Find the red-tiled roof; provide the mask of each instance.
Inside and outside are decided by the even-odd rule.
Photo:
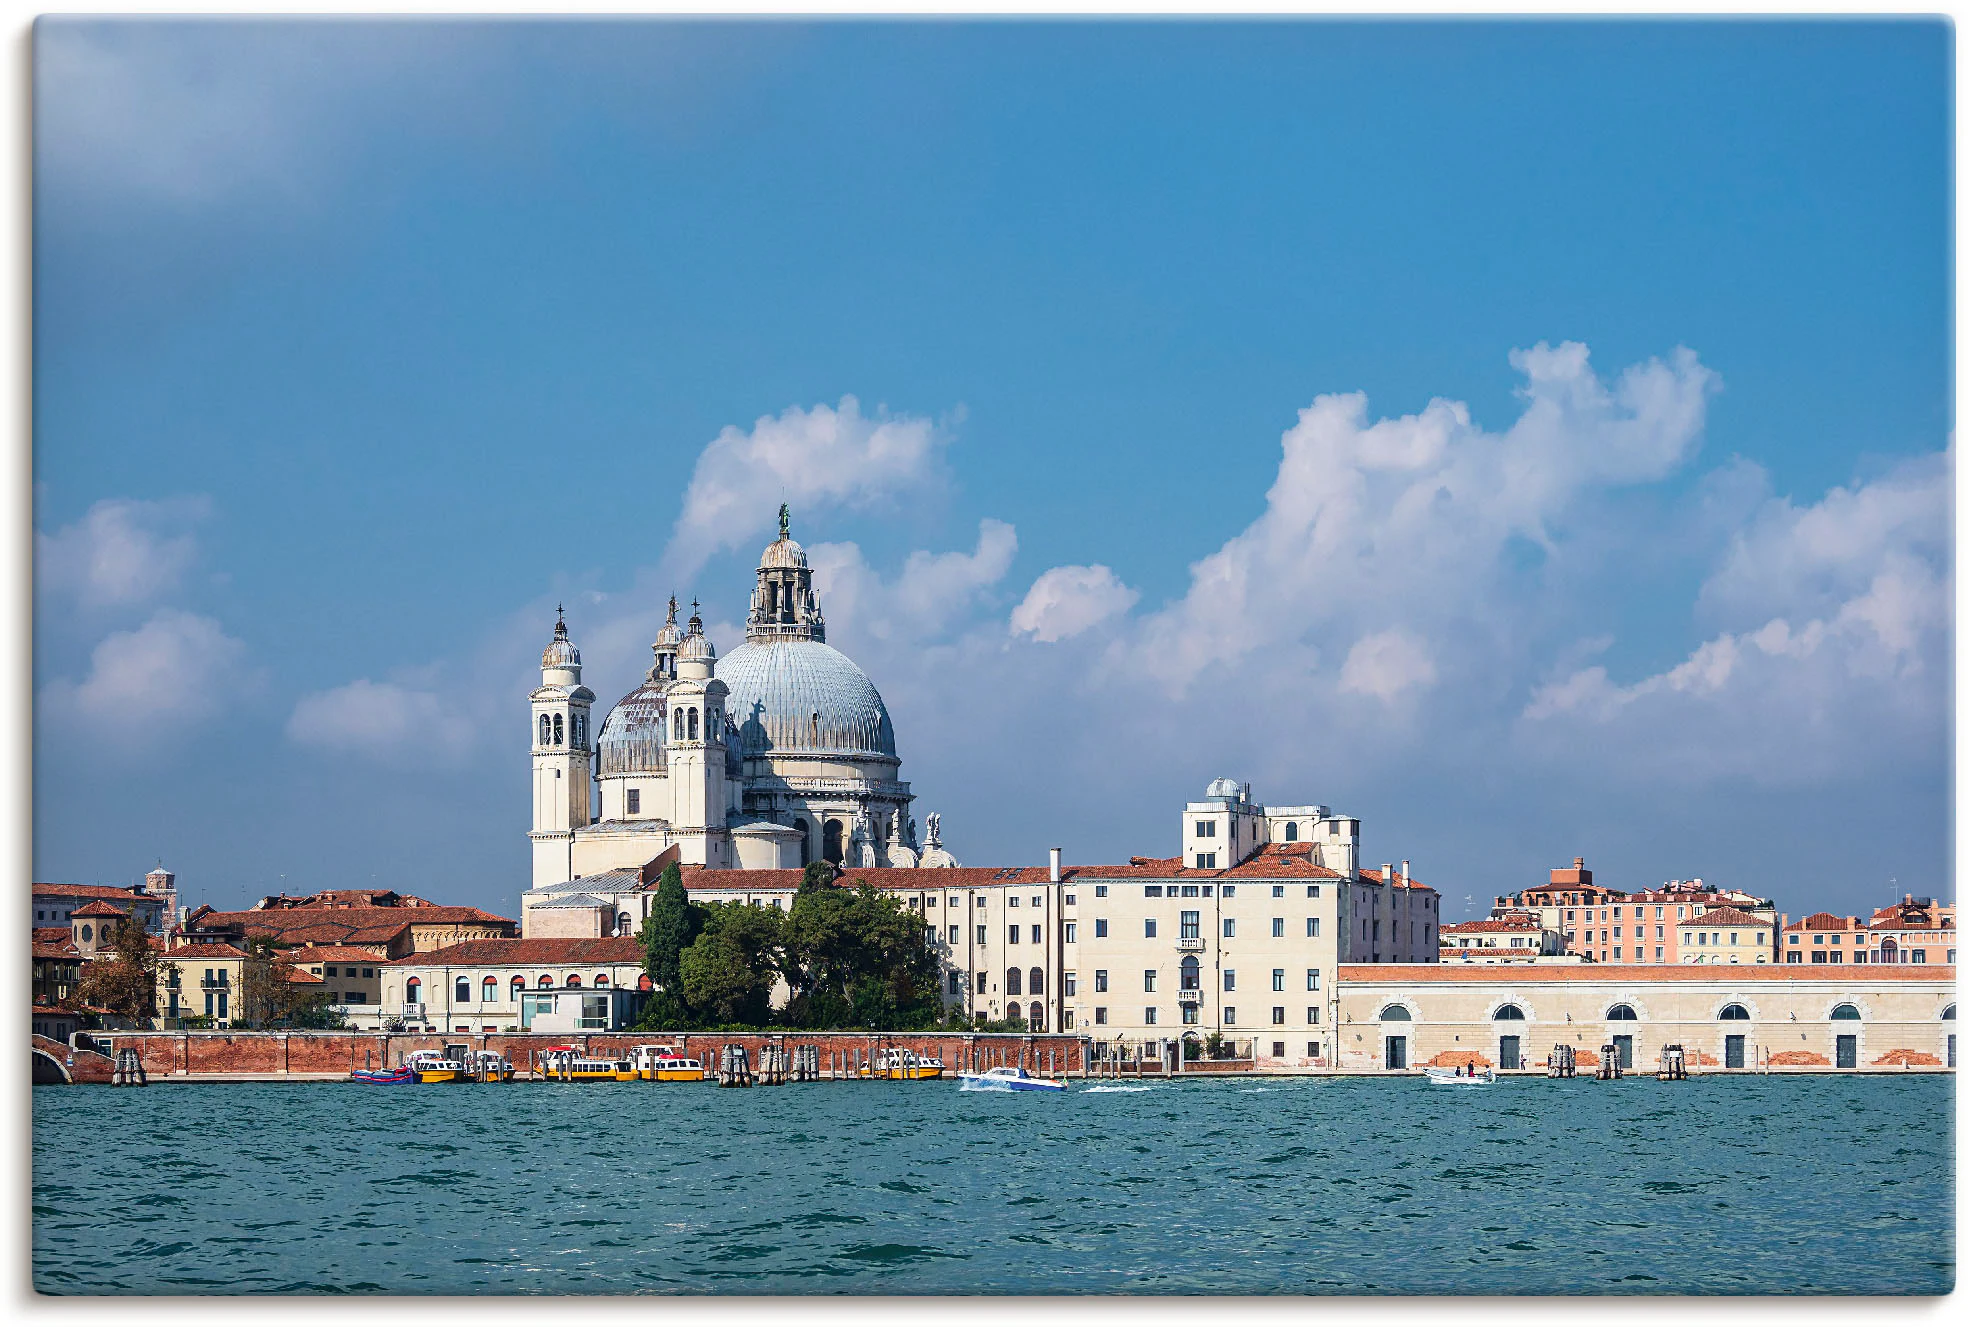
[[[98,917],[113,917],[124,918],[130,915],[128,910],[117,908],[103,901],[95,901],[74,910],[70,916],[83,918]]]
[[[1769,922],[1733,907],[1724,906],[1709,909],[1700,916],[1680,922],[1683,927],[1692,927],[1716,925],[1768,926]]]
[[[140,894],[129,888],[92,885],[49,883],[33,883],[32,888],[33,897],[44,897],[107,900],[128,902],[141,899],[153,902],[162,902],[158,895]]]
[[[494,966],[642,964],[644,955],[641,945],[633,936],[598,938],[550,938],[478,940],[463,942],[433,951],[393,960],[389,966]]]
[[[276,895],[261,898],[253,910],[333,909],[382,907],[393,908],[419,909],[443,906],[417,896],[380,889],[324,890],[313,895],[297,896]]]
[[[334,944],[312,945],[290,952],[285,956],[293,961],[303,963],[326,962],[379,962],[385,960],[387,956],[385,951],[354,946]]]
[[[1232,868],[1201,869],[1182,866],[1182,858],[1131,858],[1127,864],[1088,864],[1063,867],[1062,883],[1132,879],[1145,880],[1340,879],[1339,873],[1312,863],[1309,844],[1271,844]],[[1050,877],[1047,867],[963,867],[955,868],[845,868],[836,881],[849,887],[861,881],[885,890],[928,891],[1010,885],[1046,884]],[[725,892],[797,890],[804,876],[800,869],[718,869],[688,864],[681,869],[686,890],[714,890]],[[1395,887],[1434,892],[1423,883],[1397,876]],[[1378,871],[1361,871],[1362,880],[1379,884]]]
[[[69,943],[72,939],[71,928],[64,926],[59,927],[35,927],[32,933],[33,941],[37,944],[56,944]]]
[[[267,936],[282,945],[327,944],[386,945],[408,927],[471,924],[493,925],[516,931],[516,922],[474,907],[448,906],[409,908],[285,908],[231,912],[208,912],[194,919],[201,930],[236,930],[247,936]]]
[[[58,943],[50,942],[37,939],[32,946],[32,958],[39,959],[81,958],[80,952],[73,942],[67,939],[64,932],[64,939]]]
[[[1343,964],[1338,969],[1338,982],[1366,984],[1427,984],[1469,982],[1534,986],[1544,982],[1597,982],[1645,985],[1652,983],[1706,983],[1724,985],[1774,981],[1813,981],[1848,987],[1857,980],[1870,984],[1920,981],[1951,984],[1956,970],[1950,965],[1869,965],[1863,974],[1847,966],[1772,963],[1756,964],[1682,964],[1642,965],[1601,963],[1488,965],[1453,963],[1422,963],[1414,964]]]
[[[1520,921],[1486,919],[1450,924],[1440,926],[1439,933],[1445,935],[1468,933],[1537,933],[1544,929],[1539,923],[1530,920]]]
[[[194,942],[163,951],[159,962],[171,962],[189,959],[243,959],[247,957],[244,951],[228,943]]]
[[[289,966],[285,972],[286,980],[292,984],[324,984],[325,978],[308,972],[303,969]]]
[[[1786,931],[1842,931],[1859,929],[1861,925],[1857,917],[1842,917],[1826,912],[1818,912],[1807,916],[1797,922],[1786,927]]]

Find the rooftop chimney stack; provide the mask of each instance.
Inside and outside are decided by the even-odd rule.
[[[1055,846],[1049,850],[1050,881],[1055,884],[1061,882],[1062,866],[1062,848]]]
[[[1403,859],[1401,866],[1401,877],[1404,885],[1409,884],[1411,876],[1410,867],[1411,864],[1409,859]]]
[[[1384,885],[1391,885],[1392,881],[1393,863],[1383,863],[1381,867],[1381,883]]]

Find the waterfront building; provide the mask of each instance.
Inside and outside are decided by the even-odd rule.
[[[1583,857],[1575,857],[1571,868],[1551,868],[1546,885],[1526,888],[1515,894],[1497,896],[1491,914],[1492,920],[1511,913],[1531,913],[1541,926],[1558,932],[1564,937],[1561,951],[1605,961],[1615,946],[1623,953],[1632,945],[1624,933],[1629,923],[1623,917],[1609,922],[1608,917],[1615,908],[1624,913],[1625,892],[1597,885]],[[1622,932],[1617,942],[1611,939],[1614,929]]]
[[[171,945],[158,955],[156,1005],[163,1026],[174,1026],[186,1018],[210,1019],[214,1027],[227,1028],[240,1013],[238,1002],[243,988],[247,953],[236,946],[224,942],[196,941]]]
[[[1867,923],[1870,962],[1879,963],[1945,964],[1951,966],[1955,963],[1956,908],[1953,904],[1939,905],[1932,899],[1905,895],[1902,900],[1875,911]]]
[[[367,1029],[380,1027],[382,999],[381,966],[388,961],[387,951],[356,946],[330,944],[306,946],[283,954],[283,958],[299,972],[320,979],[329,1005],[341,1011],[350,1026]]]
[[[471,1033],[518,1031],[575,1032],[620,1030],[633,1024],[649,989],[642,949],[632,936],[594,939],[546,938],[474,940],[392,960],[380,966],[382,1026],[389,1030]]]
[[[1580,956],[1564,954],[1564,937],[1558,930],[1544,925],[1538,914],[1526,911],[1503,911],[1489,919],[1441,925],[1439,962],[1534,962],[1563,956],[1581,962]]]
[[[1816,1069],[1887,1070],[1953,1068],[1956,1054],[1954,972],[1949,967],[1875,966],[1863,974],[1782,965],[1594,965],[1343,965],[1338,971],[1338,1067],[1365,1071],[1468,1064],[1539,1068],[1556,1044],[1570,1044],[1587,1074],[1607,1046],[1627,1068],[1650,1072],[1667,1044],[1683,1046],[1691,1069]]]
[[[1688,921],[1671,927],[1677,934],[1679,962],[1693,964],[1769,963],[1774,962],[1776,923],[1732,907],[1708,907]]]
[[[145,875],[143,883],[128,888],[96,885],[52,883],[34,883],[31,887],[31,906],[35,928],[68,927],[75,911],[95,902],[118,908],[124,915],[137,917],[151,934],[162,934],[177,917],[178,905],[174,874],[160,865]]]
[[[72,1000],[80,981],[83,958],[67,927],[35,928],[32,940],[32,995],[35,1006],[62,1004]]]
[[[1768,938],[1780,926],[1773,901],[1734,890],[1710,890],[1700,878],[1667,881],[1658,889],[1630,893],[1596,885],[1583,857],[1575,858],[1571,869],[1552,869],[1548,884],[1496,898],[1492,920],[1511,913],[1531,912],[1543,925],[1561,931],[1562,951],[1598,962],[1646,964],[1713,961],[1704,945],[1686,954],[1681,950],[1682,923],[1698,919],[1712,908],[1732,908],[1762,920]],[[1689,934],[1707,934],[1697,928]]]
[[[224,912],[203,906],[189,913],[182,931],[186,939],[238,945],[253,937],[265,937],[281,948],[332,944],[379,950],[393,958],[477,939],[507,938],[517,934],[517,922],[474,907],[439,905],[418,897],[385,890],[340,890],[301,897],[273,896],[262,898],[249,910]]]
[[[918,843],[892,723],[878,690],[852,661],[826,643],[826,627],[805,552],[790,536],[789,514],[781,507],[779,536],[761,554],[743,644],[721,658],[697,611],[680,627],[674,597],[643,680],[611,708],[597,729],[590,725],[596,695],[583,684],[581,656],[561,617],[541,659],[541,683],[530,696],[532,885],[543,890],[615,871],[638,870],[672,846],[683,863],[719,869],[788,869],[819,859],[855,868],[955,866],[934,832]]]

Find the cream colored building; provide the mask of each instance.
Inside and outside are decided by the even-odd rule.
[[[1677,923],[1678,961],[1684,964],[1765,964],[1775,961],[1778,935],[1776,922],[1729,906],[1709,907],[1684,923]]]
[[[1944,1069],[1955,1065],[1955,1001],[1953,968],[1814,969],[1767,964],[1710,965],[1436,966],[1344,965],[1338,970],[1337,1066],[1344,1070],[1383,1071],[1472,1062],[1539,1071],[1556,1044],[1573,1046],[1583,1074],[1590,1074],[1606,1046],[1636,1072],[1655,1069],[1663,1046],[1682,1045],[1690,1071],[1768,1069],[1772,1071]]]
[[[633,937],[597,939],[481,939],[391,961],[380,966],[382,1026],[394,1030],[479,1034],[512,1031],[612,1031],[627,1026],[638,1012],[646,989],[642,950]]]

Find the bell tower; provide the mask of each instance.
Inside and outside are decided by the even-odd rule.
[[[796,641],[826,641],[824,617],[812,588],[812,575],[803,548],[790,538],[790,511],[783,503],[779,513],[779,537],[763,551],[746,626],[747,642]]]
[[[550,884],[570,879],[574,831],[591,823],[591,770],[590,720],[595,695],[581,683],[581,654],[569,638],[561,608],[552,639],[541,657],[541,686],[530,694],[531,724],[533,885]]]
[[[685,861],[722,868],[733,864],[729,859],[728,813],[733,791],[728,787],[726,684],[715,677],[716,653],[694,604],[687,631],[676,650],[678,680],[669,693],[669,771],[673,800],[672,828]]]

